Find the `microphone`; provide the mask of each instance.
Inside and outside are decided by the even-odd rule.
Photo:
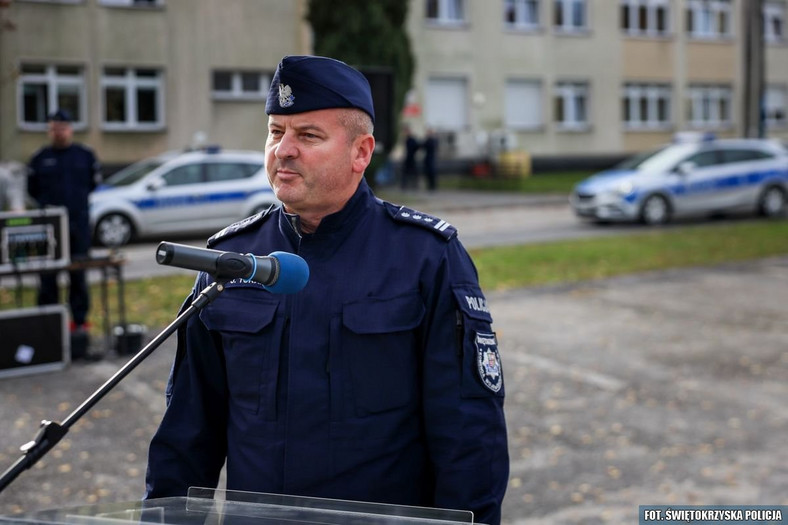
[[[156,259],[159,264],[206,272],[218,279],[225,279],[229,280],[239,278],[260,283],[270,292],[288,294],[300,291],[307,283],[309,276],[309,268],[304,259],[294,254],[278,251],[266,256],[258,256],[200,248],[176,243],[160,242],[156,252]]]

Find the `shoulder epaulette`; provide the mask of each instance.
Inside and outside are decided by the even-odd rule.
[[[416,225],[429,230],[439,235],[448,241],[457,234],[457,229],[449,223],[439,218],[407,207],[397,205],[383,201],[384,205],[394,220],[400,222]]]
[[[233,236],[255,225],[260,224],[273,214],[271,212],[275,209],[275,205],[271,204],[267,209],[228,226],[211,236],[207,242],[207,247],[210,248],[214,246],[219,241]]]

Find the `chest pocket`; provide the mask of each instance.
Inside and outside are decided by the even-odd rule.
[[[209,330],[217,332],[221,338],[227,373],[227,381],[231,401],[244,411],[261,415],[267,420],[276,420],[276,397],[279,363],[283,333],[283,319],[277,315],[279,302],[267,300],[271,295],[259,289],[228,288],[219,298],[200,313],[200,318]]]
[[[417,351],[419,334],[418,328],[424,316],[425,309],[419,293],[413,293],[389,299],[370,299],[344,305],[342,313],[340,345],[345,369],[349,373],[355,416],[361,416],[393,409],[407,405],[417,399],[420,370]]]

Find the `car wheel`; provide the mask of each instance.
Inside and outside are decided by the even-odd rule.
[[[780,217],[784,215],[788,206],[788,199],[785,192],[782,188],[775,186],[771,186],[765,189],[759,200],[759,211],[761,215],[771,218]]]
[[[663,196],[657,195],[652,195],[645,200],[641,208],[640,218],[642,223],[649,225],[660,225],[665,224],[670,221],[671,209],[669,203]]]
[[[125,215],[117,213],[112,213],[102,217],[97,223],[95,230],[96,240],[102,245],[106,247],[116,247],[125,245],[131,240],[134,234],[134,228],[130,220]]]

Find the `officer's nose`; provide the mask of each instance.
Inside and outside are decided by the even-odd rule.
[[[297,144],[294,136],[290,133],[284,133],[280,139],[275,149],[275,154],[277,158],[283,159],[296,157],[298,154]]]

